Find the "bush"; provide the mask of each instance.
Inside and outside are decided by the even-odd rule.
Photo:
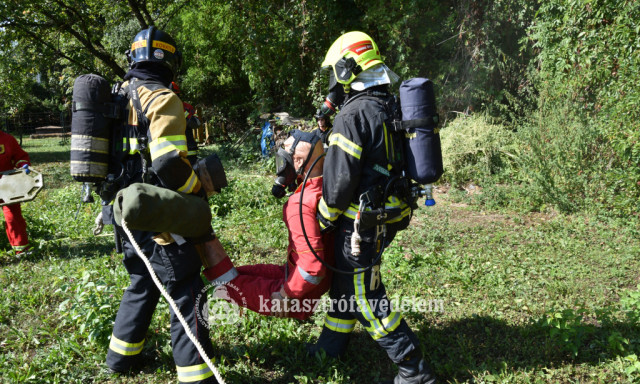
[[[540,209],[542,205],[550,205],[564,212],[573,212],[586,208],[601,206],[602,201],[600,197],[605,193],[606,189],[601,176],[606,164],[603,156],[604,140],[593,123],[572,114],[569,109],[558,109],[537,113],[537,118],[525,123],[516,135],[521,151],[518,161],[518,180],[529,187],[527,193],[538,196],[537,200],[541,206],[535,208]]]
[[[586,2],[579,0],[545,1],[541,5],[535,25],[531,30],[531,35],[539,52],[537,81],[540,92],[540,104],[543,110],[552,112],[560,106],[570,106],[573,115],[580,116],[589,123],[583,126],[590,131],[598,131],[598,173],[591,179],[599,184],[598,199],[604,202],[612,213],[618,215],[638,214],[640,210],[640,166],[640,113],[637,106],[640,101],[640,88],[636,87],[640,71],[639,39],[640,33],[640,5],[637,1],[621,0],[599,0]]]
[[[478,115],[456,119],[445,128],[441,130],[442,149],[445,172],[443,180],[455,187],[462,187],[471,182],[479,183],[500,181],[500,176],[508,175],[511,169],[518,150],[514,144],[515,140],[512,132],[499,125],[490,124],[485,117]]]
[[[602,124],[575,110],[569,101],[562,104],[558,101],[530,113],[529,117],[517,123],[513,131],[503,126],[490,123],[488,119],[479,115],[456,119],[441,131],[443,157],[445,169],[444,181],[457,188],[463,188],[472,182],[483,187],[483,193],[475,198],[481,203],[495,208],[506,206],[527,211],[543,211],[550,208],[565,213],[587,210],[618,214],[622,212],[638,212],[638,202],[629,180],[635,173],[626,174],[623,170],[628,169],[617,162],[613,142],[603,131]]]

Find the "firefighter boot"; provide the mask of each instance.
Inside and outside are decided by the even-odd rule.
[[[436,378],[431,372],[426,362],[422,357],[419,351],[415,350],[401,362],[397,363],[398,369],[398,375],[392,380],[386,381],[380,384],[436,384]]]
[[[218,239],[216,239],[202,243],[199,250],[205,269],[203,273],[208,280],[214,284],[224,284],[229,282],[239,275],[232,262]]]
[[[315,344],[311,343],[306,344],[306,351],[309,356],[316,356],[316,354],[322,354],[323,350],[327,357],[338,358],[342,356],[345,352],[350,339],[350,333],[344,333],[332,331],[325,326],[323,328],[320,336]]]

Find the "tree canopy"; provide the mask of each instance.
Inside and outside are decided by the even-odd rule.
[[[275,0],[138,0],[118,1],[94,0],[0,0],[0,96],[2,113],[14,113],[32,109],[68,109],[73,81],[80,73],[94,72],[114,81],[125,75],[127,64],[124,53],[138,31],[153,24],[174,36],[185,58],[179,79],[185,100],[204,107],[207,119],[215,115],[240,123],[266,112],[285,111],[301,116],[311,116],[326,94],[327,76],[319,67],[330,44],[345,31],[360,30],[374,37],[387,64],[404,79],[417,76],[432,78],[436,86],[440,113],[445,123],[459,116],[482,113],[511,132],[524,132],[523,127],[538,124],[535,141],[558,135],[543,131],[550,116],[565,116],[593,129],[592,147],[575,151],[556,148],[559,154],[569,152],[589,161],[594,170],[579,188],[588,189],[591,183],[599,184],[600,201],[637,212],[640,193],[640,134],[638,113],[640,65],[640,3],[632,0],[492,0],[409,0],[405,1],[361,0]],[[546,187],[553,188],[566,181],[571,173],[561,175]],[[537,147],[522,146],[523,154]],[[560,143],[557,137],[548,143]]]
[[[73,80],[80,73],[93,72],[112,80],[120,79],[127,69],[124,54],[136,32],[152,24],[164,29],[174,36],[184,53],[185,64],[181,78],[186,95],[194,102],[207,106],[217,106],[235,118],[241,118],[251,111],[266,111],[280,108],[299,113],[311,113],[323,96],[327,76],[319,71],[319,64],[331,43],[341,34],[350,30],[364,30],[377,41],[388,65],[404,78],[418,75],[432,78],[440,85],[452,110],[477,109],[480,98],[500,99],[502,93],[516,90],[528,57],[519,49],[518,39],[524,36],[534,8],[522,1],[513,2],[499,1],[489,5],[470,0],[448,1],[417,0],[398,2],[351,0],[347,1],[271,1],[261,0],[239,1],[151,1],[133,0],[118,2],[99,0],[2,0],[0,4],[3,16],[0,25],[3,81],[12,85],[2,95],[5,109],[22,110],[30,104],[22,95],[29,93],[27,85],[37,73],[61,106]],[[23,80],[15,81],[16,71],[21,72]]]

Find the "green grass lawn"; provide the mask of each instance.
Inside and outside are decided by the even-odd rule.
[[[638,291],[640,264],[640,231],[637,223],[584,214],[568,216],[556,214],[485,210],[463,191],[445,191],[444,186],[436,191],[437,206],[417,209],[409,229],[399,234],[382,259],[383,280],[391,297],[441,300],[443,311],[405,312],[405,318],[421,339],[423,351],[442,382],[505,383],[640,383],[640,295]],[[98,238],[91,233],[100,204],[80,205],[80,185],[72,181],[68,171],[68,144],[55,139],[24,140],[24,147],[32,157],[33,167],[45,174],[45,188],[34,201],[22,205],[35,253],[22,257],[13,256],[5,236],[0,239],[0,382],[59,383],[177,383],[170,347],[168,305],[161,303],[148,334],[144,354],[148,364],[139,374],[120,377],[107,374],[104,363],[115,312],[129,279],[114,248],[110,226]],[[216,350],[215,361],[227,383],[372,383],[395,375],[393,364],[359,325],[355,330],[346,358],[339,360],[305,356],[304,345],[318,337],[324,315],[318,312],[307,322],[267,318],[246,311],[238,322],[213,328],[211,337]],[[270,196],[271,163],[242,161],[222,148],[214,148],[222,154],[231,186],[210,200],[216,231],[236,264],[282,263],[288,238],[281,217],[281,202]]]

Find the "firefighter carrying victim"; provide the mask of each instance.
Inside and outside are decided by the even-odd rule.
[[[173,354],[179,382],[215,383],[214,367],[200,356],[195,344],[200,343],[207,357],[213,352],[209,331],[202,320],[194,292],[205,292],[200,271],[213,283],[234,283],[248,300],[246,306],[260,314],[308,319],[315,307],[293,311],[289,305],[293,299],[318,299],[328,288],[331,300],[356,301],[358,309],[344,311],[334,306],[327,313],[320,338],[307,350],[312,354],[322,350],[334,357],[344,352],[350,335],[358,320],[400,369],[393,384],[435,383],[435,379],[422,356],[418,340],[400,314],[391,308],[381,277],[379,257],[398,231],[408,227],[412,203],[395,194],[396,188],[388,188],[396,170],[395,155],[389,151],[394,105],[388,86],[398,78],[383,62],[377,44],[363,32],[351,32],[339,37],[329,50],[321,67],[330,70],[330,109],[340,107],[333,130],[309,133],[294,130],[278,153],[278,176],[271,192],[277,197],[284,197],[287,187],[295,190],[283,208],[283,218],[290,233],[286,265],[254,265],[235,268],[211,227],[210,216],[204,215],[204,232],[191,234],[150,229],[153,223],[144,222],[128,238],[124,227],[122,192],[144,184],[157,189],[144,199],[178,192],[206,205],[206,198],[227,183],[218,158],[209,157],[192,164],[189,159],[185,106],[171,87],[183,59],[173,39],[164,31],[149,27],[136,35],[127,54],[131,66],[117,92],[126,101],[126,117],[108,139],[77,135],[74,141],[72,126],[72,175],[94,180],[90,167],[99,164],[99,194],[103,201],[103,222],[113,225],[122,242],[123,263],[132,281],[124,293],[115,321],[106,363],[113,372],[127,372],[145,363],[142,355],[147,331],[160,294],[145,263],[146,258],[195,335],[194,343],[187,337],[186,331],[171,310],[171,331]],[[84,140],[113,143],[107,166],[87,160],[76,160],[86,151],[76,150]],[[184,212],[168,209],[161,197],[152,207],[150,215],[163,211],[162,221],[190,221]],[[383,212],[375,223],[360,222],[360,215],[375,210]],[[74,112],[95,110],[95,104],[74,102]],[[388,305],[369,306],[369,300],[386,301]],[[323,143],[328,137],[328,149],[324,159]],[[135,205],[141,199],[135,196],[127,203]],[[321,118],[328,122],[326,110]]]
[[[372,265],[381,253],[390,243],[398,231],[409,225],[411,209],[408,203],[393,193],[387,193],[390,180],[394,172],[394,155],[390,152],[391,128],[394,117],[394,97],[389,91],[389,85],[397,81],[399,77],[384,64],[378,46],[367,34],[360,32],[348,32],[337,39],[330,47],[322,64],[322,68],[330,71],[329,90],[337,94],[345,94],[344,100],[333,100],[334,104],[342,106],[335,119],[324,166],[323,196],[319,203],[318,218],[322,231],[336,231],[334,255],[337,268],[351,273],[335,273],[329,294],[332,300],[354,299],[358,308],[341,311],[339,306],[333,306],[326,315],[322,332],[311,351],[324,350],[328,356],[338,356],[344,352],[356,322],[360,322],[372,337],[385,351],[398,368],[398,373],[391,384],[412,384],[435,383],[435,378],[422,355],[418,338],[408,326],[401,313],[393,310],[387,297],[381,274],[380,261]],[[395,212],[380,219],[368,228],[359,220],[363,211],[381,209],[386,213]],[[383,301],[388,305],[369,306],[372,301],[379,303]]]
[[[342,300],[356,303],[358,307],[333,305],[326,315],[322,332],[316,344],[308,345],[308,352],[313,355],[323,349],[328,356],[336,357],[344,353],[351,333],[359,321],[398,367],[397,377],[384,383],[405,384],[434,384],[436,380],[422,355],[418,339],[399,312],[394,311],[382,282],[379,257],[398,231],[408,226],[414,198],[400,197],[387,193],[392,173],[398,172],[394,154],[388,150],[392,134],[394,99],[387,87],[399,78],[383,62],[377,46],[369,36],[361,32],[350,32],[340,37],[330,48],[322,65],[330,71],[330,98],[333,109],[341,108],[330,136],[326,160],[315,165],[324,169],[324,177],[314,177],[322,173],[309,160],[321,156],[320,145],[315,145],[317,153],[296,150],[302,142],[315,142],[323,138],[323,129],[307,134],[294,130],[277,154],[278,176],[272,190],[275,197],[284,197],[287,188],[294,187],[295,191],[284,206],[283,217],[289,231],[288,261],[285,266],[259,265],[234,268],[230,260],[221,265],[221,271],[204,273],[214,283],[233,283],[239,290],[226,290],[222,297],[265,315],[285,316],[304,319],[314,310],[291,304],[290,299],[316,298],[326,290],[328,279],[334,269],[330,292],[331,302],[337,303]],[[372,225],[359,225],[359,214],[382,208],[387,218]],[[259,298],[264,298],[271,291],[271,307],[261,307]],[[293,289],[296,281],[312,290],[302,290],[303,295]],[[298,311],[282,311],[280,302],[286,304],[283,308],[298,308]],[[242,293],[253,299],[249,302],[241,302]],[[307,173],[311,179],[305,183],[299,176]],[[315,212],[317,219],[311,224],[308,216]],[[369,306],[369,302],[378,302],[376,307]],[[306,187],[310,198],[303,194]],[[334,257],[337,268],[331,266]],[[310,273],[312,269],[321,273]]]
[[[188,151],[183,103],[170,87],[181,65],[182,57],[173,39],[165,31],[150,27],[139,32],[133,40],[128,56],[130,66],[121,88],[128,100],[128,117],[120,129],[114,130],[114,135],[121,134],[112,140],[117,150],[109,165],[109,171],[114,173],[117,180],[124,180],[119,187],[139,182],[144,182],[163,188],[206,198],[206,192],[187,158]],[[200,292],[204,286],[200,276],[202,262],[198,247],[205,245],[215,248],[219,244],[211,228],[205,235],[198,238],[183,238],[166,233],[134,230],[132,235],[152,264],[153,268],[209,356],[214,353],[208,329],[200,325],[194,292]],[[114,372],[128,372],[144,364],[142,354],[148,329],[160,295],[141,259],[136,254],[131,242],[117,223],[111,222],[122,238],[123,263],[130,277],[130,285],[124,292],[114,324],[107,356],[107,365]],[[217,383],[213,373],[203,361],[193,343],[188,339],[182,326],[176,319],[175,313],[171,311],[171,342],[179,383]]]

